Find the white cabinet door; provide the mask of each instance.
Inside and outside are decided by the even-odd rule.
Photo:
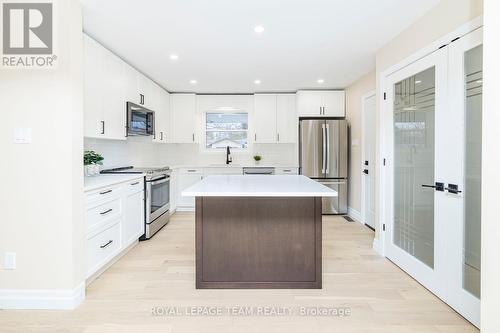
[[[314,116],[318,117],[322,115],[322,101],[323,97],[321,91],[298,91],[296,95],[297,97],[297,108],[299,116]]]
[[[277,143],[293,143],[297,142],[298,122],[296,107],[296,98],[295,94],[277,94],[276,113]]]
[[[139,191],[126,194],[125,203],[125,221],[123,229],[123,238],[124,246],[127,246],[138,239],[142,235],[144,234],[145,221],[144,220],[144,191]]]
[[[178,181],[178,190],[177,207],[194,208],[195,204],[195,197],[186,197],[182,196],[182,191],[187,188],[201,180],[203,176],[199,174],[179,174]]]
[[[103,128],[105,125],[105,119],[101,111],[103,107],[104,94],[102,84],[101,75],[102,61],[101,50],[96,42],[85,34],[84,37],[84,136],[87,137],[104,138]]]
[[[171,114],[170,119],[170,142],[175,143],[196,143],[195,131],[195,127],[196,94],[170,94],[170,110]]]
[[[256,143],[273,143],[277,142],[276,119],[276,94],[255,94],[254,99],[254,120],[253,124],[254,130],[254,139]]]
[[[322,92],[322,96],[323,116],[332,117],[345,117],[345,91],[326,91]]]
[[[153,111],[155,111],[155,134],[153,138],[153,142],[164,143],[168,142],[170,133],[169,127],[170,119],[170,104],[169,93],[158,86],[158,90],[156,98],[158,99],[157,104],[157,108]]]
[[[121,140],[126,140],[126,134],[125,129],[126,121],[125,96],[124,90],[125,88],[125,79],[124,64],[120,59],[88,36],[84,35],[84,136],[91,137]]]
[[[155,102],[155,84],[148,78],[139,72],[137,75],[137,86],[139,97],[139,104],[144,106],[146,108],[150,109],[154,111]]]
[[[126,113],[125,90],[125,68],[122,60],[106,49],[103,48],[103,58],[104,58],[102,71],[103,97],[103,107],[102,111],[105,116],[105,126],[104,130],[106,139],[117,139],[126,140]]]

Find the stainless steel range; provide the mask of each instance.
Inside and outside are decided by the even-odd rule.
[[[145,234],[139,239],[145,240],[150,238],[164,226],[168,223],[170,214],[170,175],[171,171],[169,167],[149,168],[137,168],[130,166],[125,167],[115,168],[101,171],[101,173],[106,174],[133,173],[145,173]]]

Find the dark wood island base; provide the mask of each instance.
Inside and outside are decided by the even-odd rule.
[[[196,198],[196,289],[234,288],[251,289],[273,288],[300,289],[322,289],[322,221],[321,197],[217,197],[201,196]]]

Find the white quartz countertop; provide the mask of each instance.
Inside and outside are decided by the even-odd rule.
[[[113,185],[132,180],[143,178],[145,174],[101,174],[94,176],[84,177],[84,192],[85,192]]]
[[[300,175],[276,175],[272,176],[266,175],[215,175],[206,177],[199,182],[186,189],[182,192],[182,196],[192,197],[203,196],[217,196],[270,197],[334,197],[338,195],[337,192],[307,177]]]

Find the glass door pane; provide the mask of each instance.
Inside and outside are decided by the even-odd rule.
[[[463,288],[479,298],[480,294],[481,222],[481,146],[482,124],[482,44],[466,52],[464,56],[466,100],[465,103],[465,153],[464,222],[463,265]]]
[[[434,189],[421,186],[424,185],[434,185],[434,162],[435,140],[434,136],[435,110],[435,67],[431,67],[417,74],[398,82],[394,86],[394,207],[394,220],[393,243],[431,268],[434,268]]]

